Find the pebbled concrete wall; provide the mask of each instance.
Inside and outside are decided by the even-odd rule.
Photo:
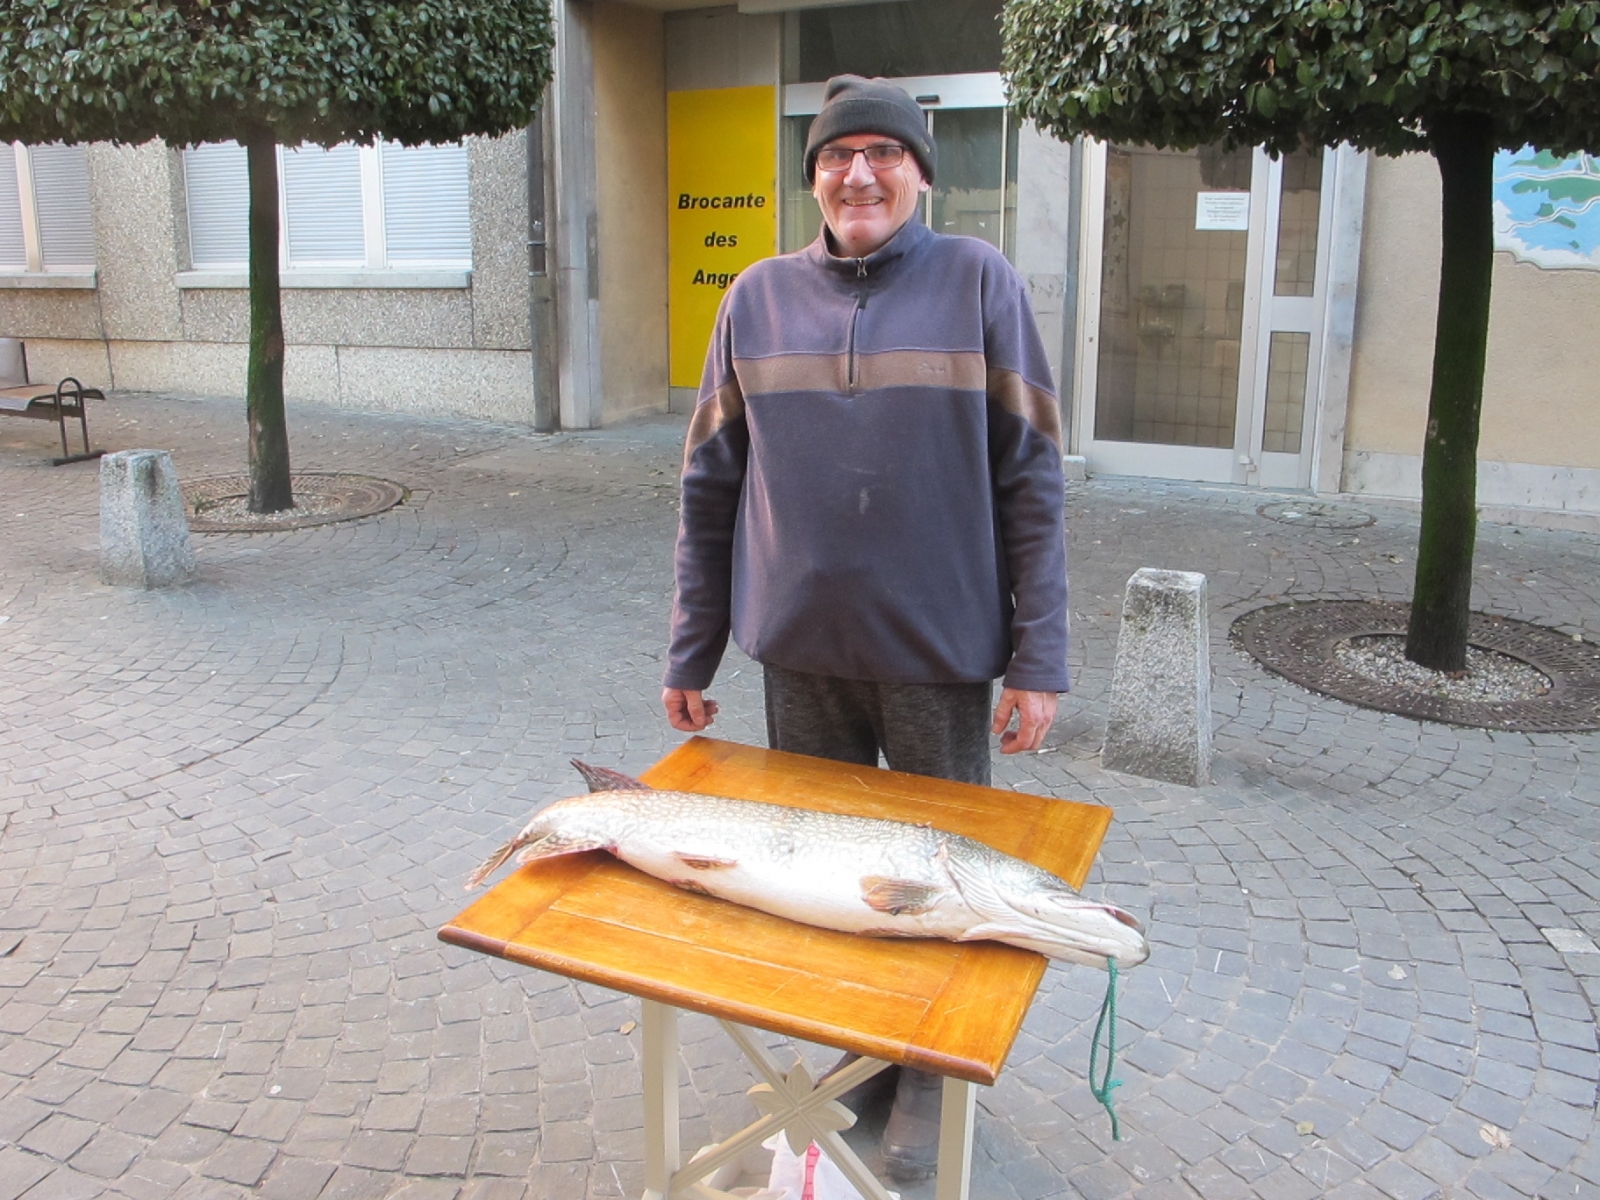
[[[532,422],[534,403],[526,262],[526,139],[518,132],[504,137],[468,139],[474,262],[469,286],[461,288],[285,288],[282,299],[287,346],[285,388],[289,397],[360,408],[476,416],[511,422]],[[0,335],[25,339],[31,375],[36,382],[72,374],[95,386],[140,390],[242,395],[250,312],[245,288],[180,288],[177,275],[190,267],[181,153],[159,141],[138,147],[93,144],[88,153],[91,203],[96,221],[97,288],[0,288]]]

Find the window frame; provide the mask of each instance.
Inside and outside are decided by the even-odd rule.
[[[471,287],[473,264],[446,263],[390,266],[386,242],[382,155],[378,139],[356,146],[359,153],[364,263],[295,266],[289,262],[288,207],[284,155],[299,148],[278,145],[279,265],[281,289],[463,289]],[[181,289],[211,289],[234,290],[249,288],[248,263],[195,266],[192,215],[189,190],[188,161],[184,159],[185,211],[189,226],[186,234],[189,268],[175,273],[175,284]],[[469,185],[467,208],[469,235],[471,227],[472,205]]]
[[[13,289],[26,288],[93,289],[97,287],[97,263],[68,264],[54,268],[45,263],[30,143],[0,141],[0,153],[8,152],[14,155],[20,220],[25,259],[23,267],[0,266],[0,288]],[[92,221],[92,201],[86,193],[83,202],[89,207]]]

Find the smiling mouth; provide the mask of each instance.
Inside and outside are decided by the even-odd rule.
[[[853,199],[845,199],[843,202],[846,207],[868,207],[878,205],[882,203],[882,198],[874,197],[869,198]]]

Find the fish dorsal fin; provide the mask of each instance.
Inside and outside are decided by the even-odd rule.
[[[927,911],[935,906],[943,889],[936,885],[918,881],[865,875],[861,880],[862,899],[872,909],[892,915],[916,915]]]
[[[612,791],[649,791],[654,789],[641,781],[615,770],[590,765],[574,758],[571,763],[579,772],[587,784],[591,792]]]

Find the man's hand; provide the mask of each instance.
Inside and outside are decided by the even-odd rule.
[[[1058,696],[1052,692],[1026,691],[1007,687],[1002,689],[991,727],[992,732],[1001,736],[1001,754],[1009,754],[1038,750],[1055,719]],[[1009,729],[1014,714],[1016,718],[1017,729]]]
[[[701,732],[712,724],[718,711],[717,701],[704,697],[702,691],[670,688],[663,688],[662,701],[669,722],[674,729],[686,732]]]

